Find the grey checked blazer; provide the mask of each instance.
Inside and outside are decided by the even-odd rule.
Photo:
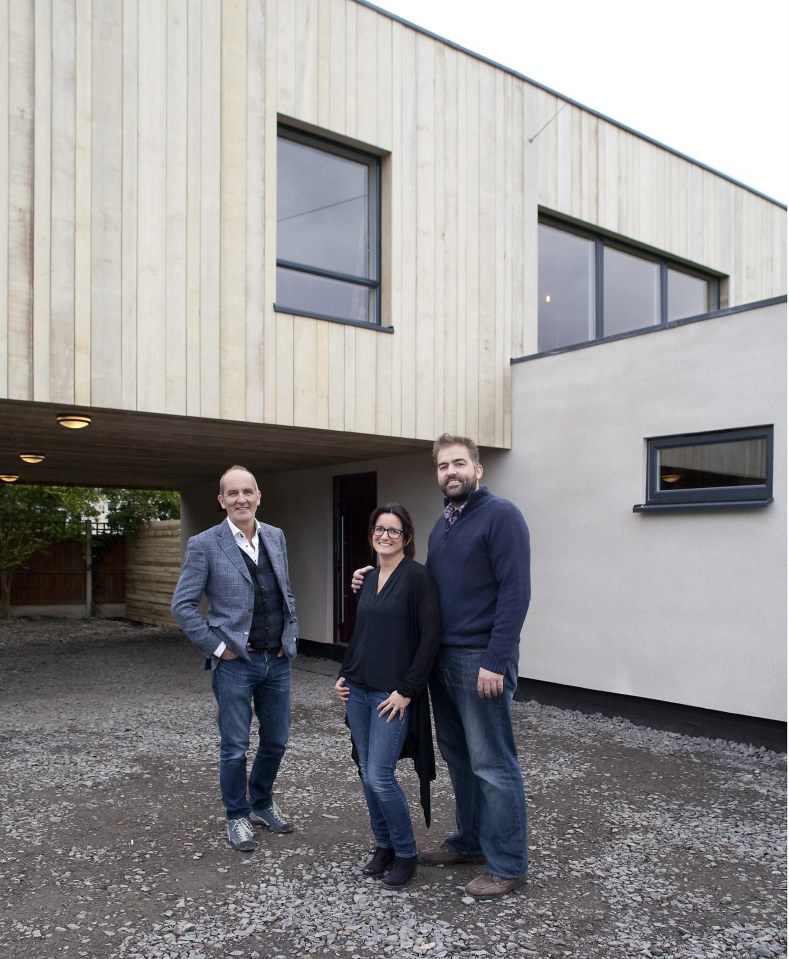
[[[248,659],[247,643],[252,621],[254,602],[254,589],[251,575],[226,519],[220,524],[189,539],[180,577],[174,593],[171,608],[175,620],[186,635],[210,659],[212,670],[218,662],[213,653],[222,642],[241,657]],[[289,578],[285,538],[281,529],[261,523],[260,532],[261,547],[266,549],[283,596],[284,606],[284,626],[282,644],[289,659],[294,659],[297,649],[298,623]],[[207,616],[201,615],[200,606],[203,595],[208,601]]]

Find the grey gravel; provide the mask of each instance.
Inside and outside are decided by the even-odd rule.
[[[268,959],[337,956],[355,959],[422,957],[532,957],[536,959],[633,959],[637,957],[774,959],[786,955],[786,756],[769,750],[638,727],[626,721],[528,703],[513,705],[530,814],[531,879],[516,895],[480,903],[462,893],[477,870],[471,865],[444,870],[422,866],[406,891],[390,891],[359,873],[371,849],[365,810],[339,705],[330,698],[336,664],[302,657],[295,662],[293,736],[280,775],[278,800],[297,828],[287,837],[258,831],[259,846],[251,856],[235,853],[226,842],[216,779],[217,748],[212,695],[199,655],[178,632],[118,621],[26,619],[0,623],[0,891],[0,958],[87,957],[91,959]],[[440,761],[432,829],[426,830],[416,801],[413,811],[419,845],[440,841],[452,828],[451,789]],[[418,795],[413,770],[403,763],[402,781],[413,800]]]

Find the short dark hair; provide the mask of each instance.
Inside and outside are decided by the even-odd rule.
[[[468,450],[470,459],[475,466],[479,466],[479,451],[475,442],[471,438],[460,436],[455,436],[445,433],[436,439],[432,452],[434,463],[437,463],[438,454],[441,449],[445,447],[456,445],[464,446]]]
[[[256,479],[249,469],[241,465],[234,465],[225,470],[225,471],[220,478],[219,483],[219,495],[224,495],[223,486],[223,482],[226,475],[230,472],[236,470],[247,472],[252,478],[254,482],[256,491],[258,489],[258,485]]]
[[[400,503],[389,503],[376,507],[370,516],[368,532],[368,541],[372,549],[372,530],[380,516],[386,513],[391,513],[399,518],[403,526],[404,546],[404,552],[407,557],[413,559],[415,555],[414,532],[414,526],[408,511]]]

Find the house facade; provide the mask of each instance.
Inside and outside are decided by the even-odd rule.
[[[152,462],[163,485],[181,489],[183,536],[216,522],[216,477],[234,461],[254,470],[264,493],[260,517],[285,529],[303,637],[316,643],[346,642],[353,615],[346,576],[365,551],[365,517],[376,502],[400,499],[415,517],[421,550],[440,506],[428,452],[442,431],[476,438],[491,488],[519,503],[533,532],[534,600],[522,637],[520,673],[527,678],[770,719],[785,719],[786,551],[786,207],[576,103],[359,0],[200,0],[165,3],[55,0],[50,4],[9,3],[0,10],[0,106],[9,121],[0,125],[0,350],[1,456],[14,457],[29,436],[48,442],[36,418],[67,408],[92,413],[97,439],[61,462],[66,482],[150,483]],[[57,481],[56,463],[22,481]]]

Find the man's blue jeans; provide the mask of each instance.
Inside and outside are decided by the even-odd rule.
[[[526,808],[524,790],[511,721],[511,702],[517,683],[517,670],[514,662],[509,665],[504,677],[504,694],[494,698],[481,698],[477,691],[478,673],[485,650],[442,646],[430,682],[437,742],[442,756],[447,763],[455,795],[457,831],[447,839],[447,846],[459,852],[482,852],[486,857],[486,872],[505,878],[518,878],[526,875],[528,868]]]
[[[270,652],[252,652],[249,661],[244,659],[220,660],[212,675],[212,684],[218,707],[218,722],[220,737],[220,788],[228,819],[248,817],[251,809],[262,810],[271,805],[273,787],[288,741],[291,713],[291,663],[286,656],[277,657],[277,649]],[[247,785],[246,756],[250,741],[250,730],[253,708],[259,724],[259,742]]]
[[[388,698],[389,693],[369,689],[347,682],[350,694],[346,703],[346,713],[353,741],[358,752],[363,789],[369,812],[371,827],[377,847],[393,849],[398,857],[411,857],[416,855],[416,846],[407,798],[395,778],[396,766],[409,727],[410,705],[403,719],[396,718],[389,722],[377,712],[378,705]]]

